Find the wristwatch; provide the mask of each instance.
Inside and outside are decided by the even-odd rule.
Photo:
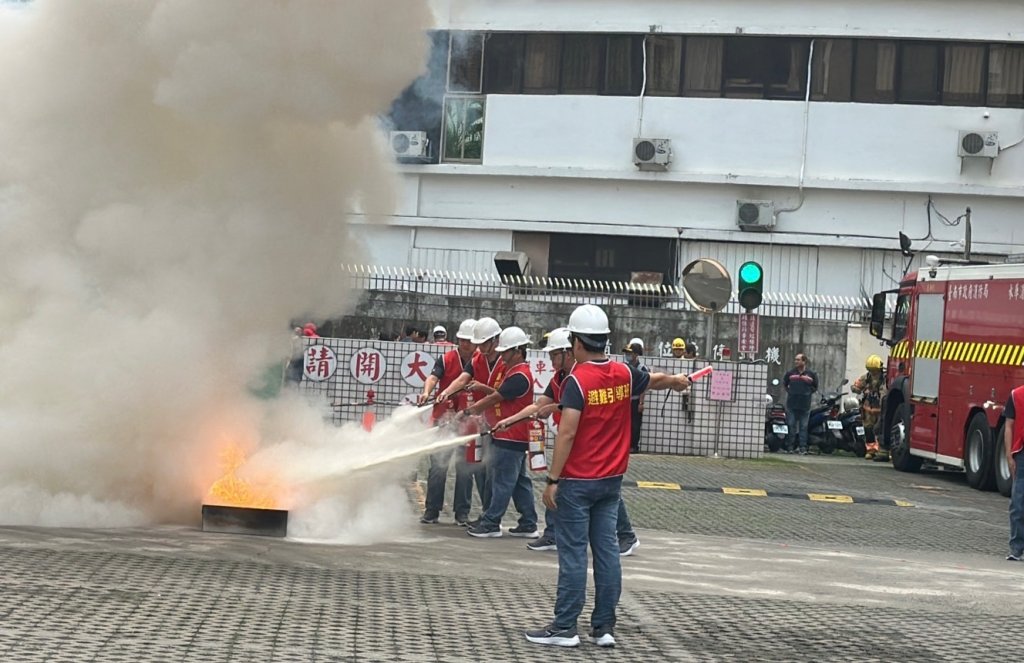
[[[559,479],[553,478],[549,476],[546,479],[547,486],[548,485],[556,485],[559,483]]]

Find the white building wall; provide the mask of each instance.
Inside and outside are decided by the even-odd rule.
[[[439,29],[512,31],[590,31],[647,33],[653,25],[657,31],[669,33],[754,34],[779,35],[866,36],[1004,41],[1021,39],[1020,30],[1024,23],[1024,5],[1017,0],[972,0],[965,2],[949,0],[859,0],[855,3],[845,0],[775,0],[771,2],[759,0],[558,0],[432,0]]]
[[[744,233],[735,225],[737,199],[772,199],[778,209],[797,205],[806,104],[798,101],[678,98],[559,95],[487,95],[482,164],[399,165],[401,184],[391,231],[372,230],[381,243],[368,253],[376,262],[455,271],[493,271],[493,252],[514,248],[516,233],[584,233],[681,239],[681,265],[696,257],[716,257],[732,271],[745,259],[761,260],[771,291],[858,295],[893,287],[905,267],[896,245],[896,233],[906,232],[921,252],[952,253],[951,243],[963,238],[963,227],[942,223],[937,212],[952,220],[971,207],[975,254],[1003,255],[1024,250],[1024,109],[813,102],[809,105],[803,205],[798,211],[780,214],[773,233]],[[1024,3],[1017,0],[904,0],[841,1],[761,0],[545,0],[433,0],[440,29],[494,31],[561,31],[701,33],[916,38],[1024,42]],[[630,157],[633,137],[671,138],[675,157],[668,173],[638,172]],[[1003,150],[996,160],[962,160],[957,155],[958,130],[998,131]],[[929,197],[936,205],[929,221]]]

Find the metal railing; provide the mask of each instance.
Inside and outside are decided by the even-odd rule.
[[[366,265],[346,265],[353,289],[369,291],[419,293],[426,295],[574,304],[591,303],[599,305],[675,311],[698,311],[688,300],[681,286],[536,276],[502,277],[496,274],[455,272],[414,268]],[[758,312],[765,316],[863,323],[870,318],[870,300],[860,297],[797,293],[765,292]],[[730,302],[722,312],[728,314],[743,313],[734,291]]]

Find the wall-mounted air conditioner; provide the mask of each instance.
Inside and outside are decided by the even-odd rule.
[[[633,162],[640,170],[651,171],[666,171],[671,162],[672,152],[670,139],[644,138],[633,138]]]
[[[766,231],[774,227],[775,219],[774,201],[756,200],[737,200],[736,219],[737,224],[742,230],[755,231]]]
[[[390,143],[393,155],[397,158],[403,159],[408,158],[412,159],[429,157],[429,142],[426,132],[420,131],[392,131],[390,134]]]
[[[958,136],[958,156],[962,157],[996,158],[999,153],[998,132],[992,131],[980,131],[960,130]]]

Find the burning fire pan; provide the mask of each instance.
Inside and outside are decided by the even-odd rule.
[[[287,532],[288,511],[283,510],[214,505],[204,505],[202,507],[202,531],[208,532],[275,537],[285,537]]]

